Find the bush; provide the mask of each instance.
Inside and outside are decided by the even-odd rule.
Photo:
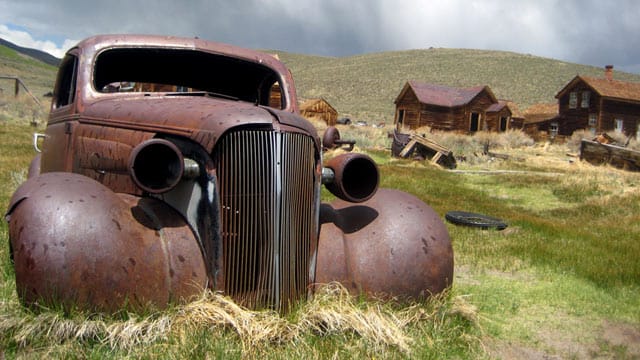
[[[579,152],[581,144],[582,139],[592,140],[595,136],[588,130],[584,129],[582,130],[578,130],[574,131],[572,135],[568,139],[566,143],[567,147],[573,152]]]

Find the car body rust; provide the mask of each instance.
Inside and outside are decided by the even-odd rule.
[[[351,153],[335,157],[323,164],[323,146],[315,128],[299,114],[292,74],[281,62],[269,54],[200,39],[144,35],[99,35],[84,40],[68,51],[60,65],[47,126],[41,148],[31,164],[27,181],[12,195],[6,215],[18,296],[26,306],[53,305],[114,313],[122,309],[163,308],[172,303],[189,301],[208,289],[222,292],[246,307],[288,310],[294,303],[312,295],[316,284],[339,281],[353,292],[422,298],[446,289],[452,282],[453,258],[449,236],[440,218],[424,203],[411,195],[394,190],[378,189],[379,175],[376,164],[367,155]],[[320,191],[322,184],[339,199],[330,204],[321,203]]]

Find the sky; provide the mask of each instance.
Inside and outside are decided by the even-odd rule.
[[[17,45],[43,50],[59,57],[81,39],[97,34],[118,33],[171,35],[201,38],[255,49],[274,50],[321,56],[346,56],[387,51],[435,48],[459,48],[509,51],[599,67],[610,64],[620,71],[640,73],[640,0],[338,0],[92,0],[0,0],[0,37]]]

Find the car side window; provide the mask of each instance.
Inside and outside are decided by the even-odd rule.
[[[62,60],[58,73],[54,94],[53,108],[56,109],[73,103],[75,99],[76,77],[78,61],[76,56],[69,54]]]

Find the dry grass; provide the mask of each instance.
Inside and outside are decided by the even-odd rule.
[[[478,323],[477,310],[462,297],[455,297],[450,301],[445,294],[430,300],[427,304],[416,303],[397,309],[388,302],[368,301],[359,301],[348,293],[341,285],[335,283],[321,287],[311,300],[286,317],[269,310],[256,311],[243,308],[221,294],[207,293],[198,300],[171,310],[145,316],[125,314],[125,319],[108,318],[102,315],[68,316],[51,311],[43,311],[37,314],[19,310],[12,314],[0,314],[0,332],[5,337],[9,335],[20,348],[27,348],[36,344],[62,344],[67,342],[98,343],[116,350],[130,350],[140,346],[175,339],[184,344],[190,335],[201,330],[216,332],[232,331],[241,342],[243,354],[250,354],[265,347],[287,344],[302,344],[307,336],[356,336],[361,338],[372,351],[383,351],[390,346],[407,355],[411,353],[414,341],[409,332],[409,328],[419,323],[430,322],[442,325],[452,317],[461,317],[475,327]]]
[[[17,97],[0,92],[0,123],[14,123],[31,124],[35,126],[46,123],[48,108],[46,107],[49,103],[43,103],[41,99],[40,104],[36,103],[33,98],[25,94],[22,94]]]

